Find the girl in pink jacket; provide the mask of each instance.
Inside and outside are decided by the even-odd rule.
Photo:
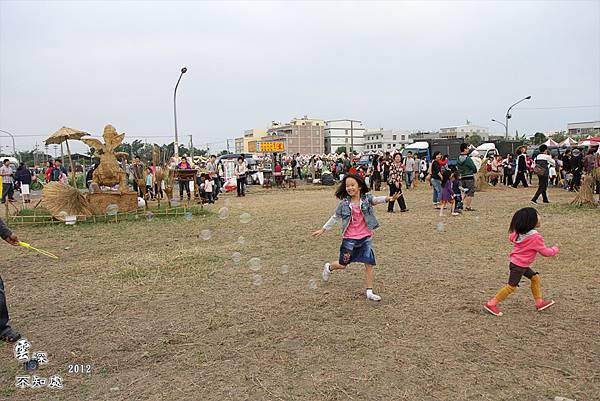
[[[530,267],[535,260],[538,252],[547,257],[556,255],[559,251],[559,246],[554,246],[549,248],[545,246],[543,237],[534,229],[540,227],[541,223],[540,217],[534,208],[528,207],[519,210],[515,213],[510,224],[509,231],[509,239],[514,245],[512,252],[510,253],[509,276],[508,284],[503,287],[499,292],[484,305],[484,309],[496,316],[501,316],[502,314],[498,307],[499,303],[516,290],[522,277],[524,276],[531,280],[531,291],[535,301],[536,310],[541,311],[548,308],[554,304],[553,300],[547,301],[543,300],[541,293],[541,287],[539,274]]]

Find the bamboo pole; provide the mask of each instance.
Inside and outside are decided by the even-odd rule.
[[[72,171],[73,181],[73,187],[76,188],[77,188],[76,174],[75,167],[73,164],[72,158],[68,142],[68,139],[65,139],[66,147],[70,165]]]

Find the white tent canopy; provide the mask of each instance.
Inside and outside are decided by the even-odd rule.
[[[570,137],[569,137],[564,140],[560,142],[560,147],[568,147],[575,146],[577,145],[577,141],[576,141]]]
[[[545,142],[543,144],[549,147],[558,147],[558,143],[552,139],[550,138]]]

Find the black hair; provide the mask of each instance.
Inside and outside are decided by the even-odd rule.
[[[435,151],[433,154],[433,159],[435,159],[438,154],[442,154],[441,153],[440,151]]]
[[[62,164],[62,160],[57,158],[58,159],[53,160],[56,162],[58,162]]]
[[[242,156],[240,156],[236,159],[239,161],[241,160],[244,161],[244,157]]]
[[[544,144],[543,144],[541,145],[540,145],[539,149],[538,149],[540,153],[544,153],[548,148],[548,146]]]
[[[461,143],[460,146],[460,152],[462,152],[466,150],[467,148],[468,150],[469,145],[466,143]]]
[[[442,181],[441,183],[442,187],[448,182],[452,173],[450,170],[444,169],[442,175]]]
[[[346,180],[351,178],[357,181],[361,196],[369,192],[369,188],[361,177],[357,174],[353,175],[346,175],[341,182],[334,195],[339,199],[343,199],[349,196],[346,190]]]
[[[538,222],[538,214],[536,209],[532,207],[527,207],[519,210],[514,214],[509,227],[509,233],[514,232],[520,234],[524,234],[535,228]]]
[[[454,171],[452,174],[452,176],[456,179],[454,180],[459,180],[460,178],[460,173],[458,171]]]
[[[407,153],[407,155],[412,155],[413,153],[413,152],[409,150]]]
[[[4,158],[3,163],[10,162],[10,160],[9,159],[5,159]]]

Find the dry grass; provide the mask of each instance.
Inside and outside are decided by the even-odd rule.
[[[559,243],[563,251],[557,258],[539,258],[534,267],[541,272],[544,294],[558,304],[544,313],[535,313],[527,283],[503,304],[505,315],[499,319],[484,313],[481,306],[507,279],[509,245],[506,230],[513,211],[526,205],[534,190],[490,190],[477,194],[474,213],[440,219],[430,207],[430,193],[423,186],[406,194],[410,213],[387,214],[383,205],[377,211],[382,228],[375,234],[374,247],[377,258],[376,288],[384,301],[370,304],[363,296],[363,274],[360,265],[333,274],[327,286],[319,280],[323,262],[336,258],[341,238],[333,231],[314,241],[308,234],[323,224],[336,206],[332,188],[261,191],[254,189],[242,200],[231,196],[231,217],[221,221],[215,213],[224,201],[214,207],[215,215],[201,217],[110,224],[19,228],[22,240],[61,255],[58,264],[16,248],[2,247],[3,273],[13,325],[32,341],[35,349],[50,352],[50,364],[42,373],[64,375],[66,388],[61,392],[15,390],[13,382],[17,369],[9,346],[3,346],[0,367],[0,399],[123,400],[347,400],[552,400],[556,395],[583,400],[600,399],[597,297],[600,289],[600,264],[595,244],[600,234],[598,211],[567,206],[573,195],[551,188],[549,195],[554,204],[540,207],[544,222],[541,231],[549,244]],[[89,376],[67,375],[68,363],[92,363],[95,371]],[[255,286],[247,262],[252,257],[262,258],[262,285]],[[243,210],[252,213],[253,222],[241,225],[238,217]],[[202,229],[212,230],[209,242],[197,238]],[[242,254],[241,264],[232,263],[231,254],[238,251]],[[317,279],[318,289],[308,289],[310,279]],[[279,272],[282,264],[289,265],[289,273]],[[445,223],[443,232],[436,229],[441,220]],[[236,243],[240,235],[246,239],[243,245]]]

